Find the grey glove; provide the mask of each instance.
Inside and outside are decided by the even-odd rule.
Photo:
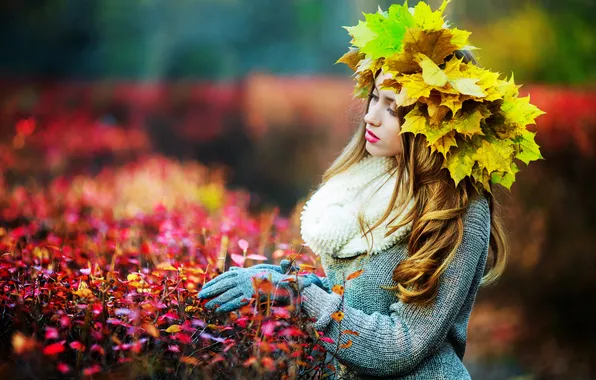
[[[287,259],[283,259],[280,263],[280,265],[268,264],[258,264],[247,268],[243,268],[235,266],[230,267],[228,271],[232,271],[242,269],[260,269],[264,270],[273,271],[283,274],[289,274],[299,270],[299,266],[291,266],[291,261]],[[312,277],[313,283],[324,290],[328,293],[332,292],[331,291],[328,280],[327,278],[322,278],[315,275],[315,274],[310,273],[304,276]]]
[[[275,270],[244,268],[240,268],[223,273],[207,283],[197,295],[200,299],[216,297],[205,304],[206,308],[213,308],[220,305],[215,311],[219,313],[227,312],[235,310],[249,303],[250,298],[256,296],[252,281],[253,277],[262,278],[267,278],[271,277],[272,284],[274,288],[271,293],[273,301],[279,305],[285,305],[293,303],[303,288],[312,284],[319,280],[317,276],[312,275],[298,276],[296,282],[296,276],[283,274]],[[262,301],[266,300],[268,294],[259,289],[258,300]]]

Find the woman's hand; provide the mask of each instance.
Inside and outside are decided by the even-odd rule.
[[[253,278],[258,278],[262,279],[271,277],[273,288],[271,292],[271,299],[278,304],[282,305],[286,305],[292,302],[296,297],[300,289],[315,282],[316,276],[298,276],[298,283],[296,287],[296,276],[281,273],[281,265],[279,271],[275,270],[251,267],[249,268],[239,268],[233,269],[218,276],[207,283],[198,294],[198,297],[202,299],[216,297],[205,304],[206,308],[213,308],[219,305],[215,312],[220,313],[232,311],[237,309],[249,303],[251,298],[255,296],[255,290],[253,286]],[[265,301],[269,292],[265,292],[259,287],[258,301]]]

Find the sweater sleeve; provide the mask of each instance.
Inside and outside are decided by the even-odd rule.
[[[329,294],[316,286],[307,286],[302,291],[302,310],[310,317],[317,320],[312,326],[337,341],[339,331],[347,329],[357,331],[359,336],[343,334],[341,344],[352,339],[352,345],[348,348],[340,348],[337,353],[337,359],[346,366],[364,374],[378,376],[391,376],[402,375],[410,372],[436,349],[444,340],[467,297],[479,262],[488,250],[490,231],[490,215],[487,201],[482,197],[479,202],[473,202],[469,207],[464,217],[464,230],[463,239],[452,261],[440,278],[437,297],[429,305],[423,306],[403,303],[399,301],[390,305],[387,315],[376,312],[369,315],[354,307],[344,306],[344,317],[340,323],[331,318],[332,313],[341,310],[341,296],[334,293]],[[331,352],[336,352],[336,344],[321,342],[322,347]]]

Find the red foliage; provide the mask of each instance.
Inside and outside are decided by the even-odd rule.
[[[12,342],[0,342],[0,349],[13,352],[10,364],[16,359],[44,363],[38,370],[57,376],[75,373],[86,376],[125,366],[132,371],[147,370],[147,362],[152,361],[152,370],[169,374],[210,371],[236,378],[239,370],[256,377],[263,372],[274,372],[281,377],[287,375],[291,363],[302,371],[315,370],[317,361],[307,359],[314,341],[306,329],[306,316],[292,316],[285,306],[254,305],[223,316],[214,315],[196,296],[202,285],[217,274],[216,265],[224,240],[229,244],[223,249],[230,255],[248,249],[247,261],[249,266],[264,253],[270,254],[289,238],[289,230],[282,232],[271,230],[276,225],[260,223],[246,211],[246,197],[239,192],[229,192],[212,213],[201,203],[182,202],[156,207],[150,212],[117,218],[112,211],[117,195],[98,191],[100,180],[115,181],[108,176],[134,176],[135,170],[143,171],[147,168],[141,164],[130,168],[108,171],[95,178],[57,179],[45,188],[14,188],[0,196],[0,253],[0,306],[3,310],[1,322],[13,337]],[[19,367],[4,366],[0,376],[16,377]],[[264,235],[271,238],[261,252],[251,252],[250,247],[259,247]],[[166,171],[172,172],[178,164],[165,160]],[[253,345],[261,352],[253,362]],[[83,182],[89,191],[77,191]],[[290,249],[286,247],[284,256],[290,256]],[[118,187],[108,187],[113,192],[119,192]],[[275,210],[271,220],[279,219]]]

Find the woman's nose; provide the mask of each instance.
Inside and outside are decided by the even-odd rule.
[[[377,117],[376,106],[375,108],[374,106],[369,108],[368,112],[365,114],[364,119],[365,123],[369,125],[378,126],[380,125],[380,121],[378,115]]]

